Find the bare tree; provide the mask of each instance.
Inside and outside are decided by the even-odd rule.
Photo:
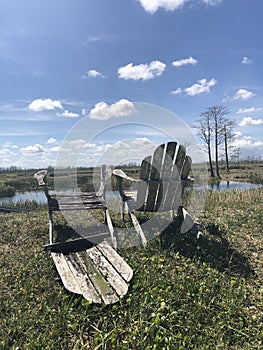
[[[235,135],[233,131],[236,126],[236,120],[232,120],[227,118],[225,118],[223,122],[223,131],[224,145],[224,149],[226,165],[226,169],[229,174],[230,169],[229,166],[229,151],[231,142],[234,140],[234,135]]]
[[[224,142],[224,127],[225,115],[229,114],[229,111],[227,107],[220,105],[217,106],[209,107],[207,111],[211,118],[213,122],[213,127],[214,135],[215,141],[214,139],[215,152],[215,156],[216,176],[220,178],[219,165],[219,149],[220,145]]]
[[[219,163],[219,149],[221,145],[224,145],[226,164],[227,162],[227,171],[229,171],[229,145],[234,136],[233,129],[235,126],[235,122],[225,117],[229,112],[227,107],[220,105],[216,105],[218,106],[209,107],[206,111],[201,113],[201,118],[197,120],[194,127],[198,129],[199,134],[201,138],[204,142],[208,153],[210,174],[211,177],[214,177],[215,175],[220,178]],[[215,174],[214,172],[212,158],[212,146],[214,146],[215,166]]]
[[[201,113],[201,117],[200,119],[196,121],[196,123],[193,127],[197,129],[200,136],[202,140],[205,144],[205,147],[208,154],[210,176],[213,177],[215,176],[214,173],[212,161],[212,154],[211,149],[212,137],[213,133],[212,122],[210,113],[207,111]]]

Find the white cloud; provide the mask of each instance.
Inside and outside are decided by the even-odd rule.
[[[245,114],[250,113],[257,112],[262,110],[262,108],[258,108],[252,107],[250,108],[244,109],[240,109],[235,113],[238,114]]]
[[[3,144],[3,148],[11,148],[12,146],[12,142],[6,142]]]
[[[60,101],[56,100],[52,100],[49,98],[47,99],[37,99],[32,101],[28,106],[29,109],[37,112],[45,110],[52,110],[56,108],[61,109],[62,111],[63,107]]]
[[[52,138],[49,138],[46,142],[46,144],[53,144],[57,142],[57,140],[56,139],[51,137]]]
[[[50,152],[59,152],[61,150],[61,146],[56,146],[52,147],[49,149],[47,150]]]
[[[214,6],[218,4],[222,3],[223,0],[202,0],[203,3],[207,5]]]
[[[8,157],[16,154],[12,152],[8,149],[6,148],[3,149],[1,149],[0,152],[0,157]]]
[[[254,119],[251,117],[246,117],[238,124],[241,126],[254,126],[263,125],[263,119]]]
[[[89,143],[85,140],[81,139],[77,139],[75,140],[74,140],[67,142],[66,147],[68,147],[68,146],[73,149],[77,150],[82,149],[93,147],[96,145],[94,144]]]
[[[251,62],[251,61],[248,57],[244,56],[242,59],[242,64],[250,64]]]
[[[82,116],[86,115],[89,111],[88,109],[83,108],[81,111]]]
[[[243,136],[242,133],[238,132],[237,131],[236,136],[234,142],[230,145],[232,146],[240,149],[242,158],[243,157],[250,156],[257,157],[262,156],[263,152],[263,142],[254,138],[250,136]]]
[[[141,138],[136,138],[125,140],[118,141],[112,144],[97,145],[93,148],[91,153],[88,149],[81,156],[80,161],[80,165],[103,164],[103,163],[117,166],[122,164],[126,164],[132,162],[136,162],[140,163],[143,158],[148,155],[152,153],[156,146],[147,138],[143,137]]]
[[[102,40],[106,38],[105,36],[101,35],[91,35],[87,38],[88,39],[84,41],[83,44],[85,46],[91,43],[95,43]]]
[[[21,153],[25,156],[33,156],[43,154],[45,150],[44,149],[40,144],[34,144],[36,145],[24,147],[20,149]]]
[[[56,115],[65,117],[70,118],[74,118],[79,117],[79,114],[71,112],[67,111],[69,110],[64,110],[66,111],[63,111],[63,113],[56,113]]]
[[[107,120],[114,117],[123,117],[128,116],[136,112],[136,111],[135,107],[133,103],[125,99],[121,99],[121,100],[111,105],[109,105],[104,102],[100,102],[96,104],[94,108],[90,111],[89,115],[90,119],[105,120]]]
[[[153,14],[154,13],[160,8],[162,8],[168,11],[173,11],[178,9],[182,7],[188,2],[194,1],[190,0],[139,0],[143,8],[148,12]],[[204,4],[213,6],[222,2],[222,0],[201,0]]]
[[[182,88],[178,87],[180,88],[177,88],[177,89],[170,92],[170,94],[175,95],[183,93],[182,92]]]
[[[100,72],[96,70],[92,69],[93,70],[90,70],[87,72],[87,76],[93,78],[95,78],[99,77],[104,78],[104,75]],[[86,76],[86,75],[84,76],[85,78]]]
[[[152,79],[158,76],[162,75],[167,65],[160,61],[156,60],[149,63],[150,64],[145,64],[133,65],[133,63],[130,63],[125,66],[119,68],[118,70],[119,78],[125,79],[126,81],[127,79],[140,80],[138,79],[147,80]]]
[[[233,98],[236,99],[247,100],[253,97],[254,96],[256,95],[250,91],[246,89],[239,89],[235,94]]]
[[[185,91],[187,95],[192,96],[198,95],[203,93],[207,93],[210,92],[210,88],[216,84],[218,82],[214,79],[210,79],[212,80],[207,81],[207,79],[198,80],[198,83],[194,84],[190,87],[187,88],[183,91]]]
[[[197,60],[190,56],[189,58],[179,60],[172,62],[172,65],[176,67],[179,67],[190,64],[192,65],[196,65],[198,62]]]

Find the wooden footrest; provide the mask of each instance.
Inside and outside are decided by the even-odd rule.
[[[82,296],[91,302],[98,303],[112,304],[120,300],[128,291],[128,282],[130,281],[133,275],[133,271],[121,256],[106,242],[102,242],[98,244],[81,251],[71,252],[67,254],[60,252],[50,252],[65,288],[71,292],[84,295]]]

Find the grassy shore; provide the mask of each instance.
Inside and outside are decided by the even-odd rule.
[[[42,250],[42,246],[48,242],[47,212],[43,209],[36,210],[31,213],[0,213],[1,222],[0,235],[0,349],[42,349],[58,350],[103,349],[177,349],[221,349],[250,350],[263,348],[263,292],[262,189],[245,191],[232,191],[217,193],[207,193],[206,206],[200,220],[205,226],[206,239],[200,244],[189,234],[181,235],[176,228],[176,219],[163,234],[148,244],[147,248],[135,247],[120,252],[134,270],[134,275],[128,294],[121,302],[111,306],[91,305],[81,297],[67,292],[61,283],[50,255]],[[118,225],[117,218],[113,218]]]

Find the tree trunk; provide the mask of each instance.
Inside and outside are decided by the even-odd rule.
[[[211,147],[209,143],[208,148],[208,150],[209,164],[210,175],[211,177],[215,177],[213,167],[212,160],[211,151]]]
[[[216,120],[215,127],[215,155],[216,171],[216,176],[220,178],[219,166],[218,153],[218,148],[219,144],[218,139],[218,125]]]
[[[227,133],[226,126],[224,131],[225,131],[224,139],[225,143],[225,154],[226,166],[226,170],[228,174],[230,172],[229,165],[228,149],[228,144]]]

